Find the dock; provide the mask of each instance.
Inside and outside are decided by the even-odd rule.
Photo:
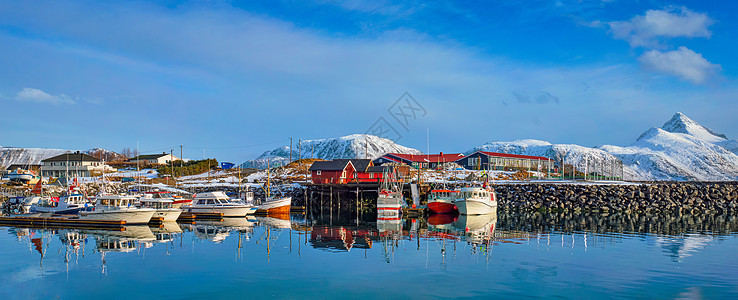
[[[85,228],[89,229],[112,228],[121,229],[125,227],[126,221],[87,220],[82,220],[74,218],[54,217],[0,217],[0,225],[22,226],[43,227],[68,228]]]

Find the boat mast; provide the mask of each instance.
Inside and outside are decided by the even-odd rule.
[[[266,195],[266,196],[267,201],[270,195],[270,160],[268,157],[267,164],[267,178]]]

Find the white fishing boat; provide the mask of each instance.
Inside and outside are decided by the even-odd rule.
[[[92,205],[85,196],[79,190],[74,189],[69,194],[59,197],[58,200],[51,198],[44,198],[40,199],[39,203],[35,204],[30,207],[30,212],[35,213],[62,214],[77,214],[83,211],[92,209]]]
[[[395,171],[390,172],[388,167],[386,168],[383,173],[377,200],[377,208],[378,212],[383,211],[400,211],[405,204],[402,194],[402,188],[401,183],[398,182]]]
[[[137,200],[134,196],[116,195],[101,195],[96,198],[93,210],[80,212],[79,220],[96,220],[119,221],[124,221],[128,224],[145,224],[149,222],[156,211],[155,209],[147,208],[137,208],[135,205]]]
[[[187,206],[183,206],[184,209],[191,213],[197,214],[198,213],[223,213],[224,217],[245,217],[249,212],[253,211],[254,207],[246,204],[233,202],[230,199],[223,191],[215,191],[213,192],[205,192],[196,194],[191,204]]]
[[[163,221],[168,222],[173,222],[177,220],[183,211],[182,209],[176,208],[173,207],[174,200],[169,193],[145,193],[139,200],[141,207],[155,209],[156,211],[152,217],[153,219],[159,218],[163,218]]]
[[[497,207],[497,197],[495,191],[487,186],[488,187],[469,187],[461,188],[458,198],[454,202],[460,214],[467,215],[489,214],[495,212]]]

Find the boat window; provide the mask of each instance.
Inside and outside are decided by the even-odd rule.
[[[215,204],[214,200],[211,199],[207,201],[207,204]]]

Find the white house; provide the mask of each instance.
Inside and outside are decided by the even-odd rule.
[[[158,154],[140,155],[136,157],[129,159],[128,162],[136,162],[152,164],[167,164],[171,162],[181,160],[181,159],[177,157],[167,153],[161,153],[163,154]]]
[[[67,153],[42,160],[41,171],[41,175],[45,177],[57,177],[64,176],[68,178],[75,177],[88,177],[93,176],[93,173],[112,172],[116,170],[93,156],[77,151],[73,153]]]

